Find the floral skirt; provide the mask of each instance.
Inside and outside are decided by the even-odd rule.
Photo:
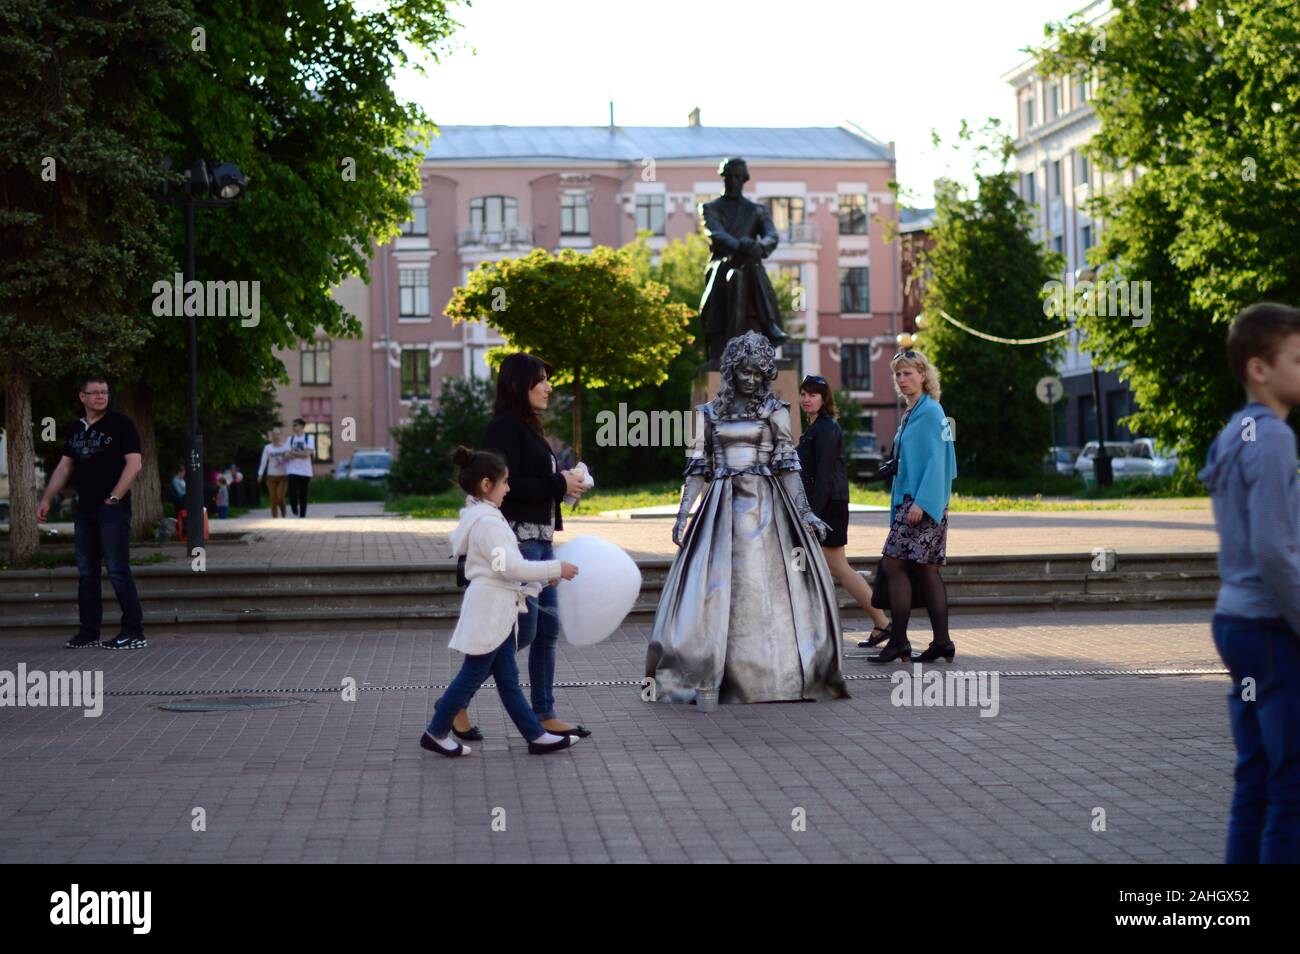
[[[882,551],[885,556],[916,563],[945,565],[946,561],[947,511],[946,507],[938,523],[927,512],[916,525],[907,524],[906,516],[912,505],[913,497],[905,493],[902,503],[895,509],[890,530]]]

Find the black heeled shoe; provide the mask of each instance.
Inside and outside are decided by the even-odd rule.
[[[468,755],[471,751],[468,747],[457,744],[456,748],[451,750],[445,749],[426,732],[422,734],[420,741],[420,745],[425,749],[447,757],[459,757]]]
[[[889,639],[892,635],[892,624],[888,624],[883,628],[874,628],[871,634],[867,640],[858,642],[857,647],[860,649],[872,648]]]
[[[939,658],[943,658],[947,662],[951,663],[955,655],[955,643],[951,640],[945,644],[939,645],[933,642],[923,651],[915,657],[915,662],[926,663],[932,662]]]
[[[466,733],[452,727],[453,734],[458,738],[464,741],[483,741],[484,737],[477,726],[472,726]]]
[[[528,742],[529,754],[545,754],[569,748],[578,740],[572,735],[564,734],[559,741],[552,743],[543,743],[532,741]]]
[[[895,661],[912,662],[910,641],[899,644],[889,644],[880,653],[867,657],[868,661],[881,664],[890,663]]]

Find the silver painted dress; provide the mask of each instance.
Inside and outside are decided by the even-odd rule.
[[[718,420],[711,403],[696,406],[704,417],[702,432],[684,473],[709,481],[663,587],[647,655],[646,675],[654,678],[656,701],[690,702],[700,688],[717,688],[720,703],[815,700],[848,697],[841,673],[841,632],[834,584],[816,536],[801,520],[801,510],[808,506],[797,477],[800,465],[790,432],[789,404],[771,395],[761,407],[757,418]],[[796,499],[781,478],[782,472],[795,472]]]

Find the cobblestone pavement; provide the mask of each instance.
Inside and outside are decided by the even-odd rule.
[[[626,626],[601,645],[580,649],[561,643],[556,692],[561,716],[579,720],[595,732],[569,753],[531,757],[489,688],[470,709],[487,739],[465,760],[441,760],[416,745],[434,700],[459,658],[445,647],[450,632],[155,638],[146,651],[74,652],[25,636],[0,642],[0,671],[102,668],[107,697],[101,717],[85,718],[80,708],[0,708],[0,862],[346,861],[740,861],[1217,862],[1221,857],[1233,757],[1220,670],[1204,610],[980,616],[954,620],[958,670],[998,671],[997,715],[982,718],[979,707],[891,705],[894,687],[878,667],[852,655],[844,661],[852,699],[828,703],[722,706],[714,713],[641,701],[638,685],[648,627]],[[271,694],[305,702],[275,710],[200,713],[160,711],[164,691],[297,690]],[[1198,670],[1181,675],[1089,675],[1097,670]],[[337,689],[350,676],[362,689],[347,702]],[[202,809],[206,830],[194,832],[195,809]],[[929,640],[923,624],[916,626],[914,646]]]

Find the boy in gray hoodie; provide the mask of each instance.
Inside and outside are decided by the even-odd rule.
[[[1247,392],[1249,403],[1233,416],[1214,442],[1199,477],[1209,487],[1220,544],[1218,558],[1221,584],[1212,625],[1214,641],[1233,679],[1228,696],[1230,718],[1237,754],[1235,785],[1227,841],[1227,863],[1300,863],[1300,487],[1297,480],[1297,440],[1285,419],[1300,402],[1300,309],[1264,302],[1244,309],[1232,322],[1227,345],[1230,367]]]

